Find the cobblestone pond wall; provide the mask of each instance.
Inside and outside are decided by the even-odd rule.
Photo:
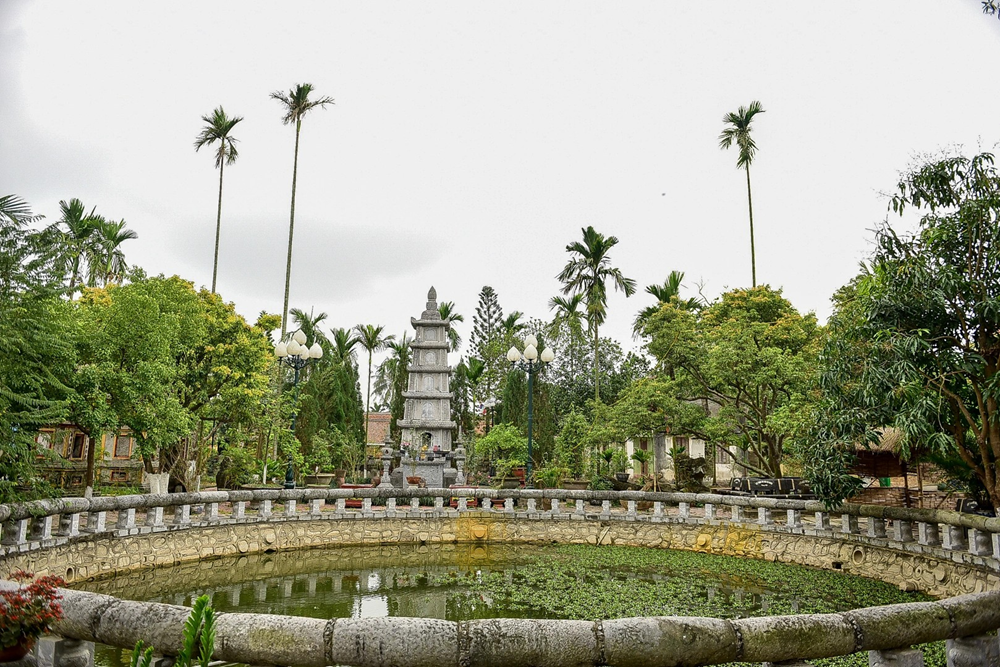
[[[341,518],[273,518],[266,522],[240,522],[225,520],[215,525],[108,532],[95,536],[86,536],[47,548],[9,554],[0,561],[0,576],[19,568],[64,576],[68,582],[123,575],[158,566],[259,552],[304,549],[336,545],[497,543],[622,545],[679,549],[809,565],[887,581],[908,590],[920,590],[939,597],[1000,589],[1000,573],[972,562],[943,558],[913,542],[906,551],[887,547],[860,535],[850,541],[814,530],[797,532],[778,526],[767,528],[755,524],[666,522],[658,523],[628,520],[623,515],[603,520],[589,516],[579,519],[528,519],[472,510],[455,517],[402,518],[353,516]]]

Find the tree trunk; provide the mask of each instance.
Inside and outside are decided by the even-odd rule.
[[[749,222],[750,228],[751,261],[752,271],[752,287],[756,288],[756,274],[755,255],[754,232],[752,208],[752,203],[750,179],[749,164],[747,164],[746,169],[748,196]]]
[[[96,448],[94,439],[89,431],[81,429],[88,440],[87,460],[85,478],[85,489],[92,491],[94,485],[95,471],[95,452]]]
[[[295,205],[296,184],[297,180],[297,159],[299,148],[299,140],[301,124],[301,120],[296,120],[296,135],[293,166],[293,176],[290,212],[289,237],[287,253],[283,311],[282,318],[281,336],[283,338],[287,330],[287,321],[289,297],[290,275],[292,255]]]
[[[217,213],[217,224],[215,242],[215,247],[213,268],[212,289],[212,293],[216,294],[217,276],[217,272],[219,253],[221,222],[221,210],[223,187],[223,179],[224,159],[220,163],[220,174]]]
[[[594,327],[594,349],[595,353],[594,366],[595,392],[595,401],[600,402],[599,391],[599,339],[598,326],[595,322]]]

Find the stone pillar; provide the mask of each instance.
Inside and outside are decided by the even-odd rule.
[[[653,506],[653,514],[654,520],[662,519],[663,515],[663,503],[660,501],[654,501]]]
[[[601,515],[610,515],[610,500],[603,500],[601,507]]]
[[[537,504],[535,498],[527,498],[527,513],[532,514],[537,513]],[[513,511],[513,505],[510,510]]]
[[[992,547],[990,539],[990,534],[976,529],[968,529],[968,540],[969,550],[973,555],[984,556],[989,556],[992,552]]]
[[[788,527],[793,528],[802,528],[801,510],[790,509],[786,511],[786,522]]]
[[[551,508],[550,513],[553,515],[558,515],[560,512],[560,499],[551,499]]]
[[[580,515],[584,515],[585,513],[584,501],[579,499],[575,501],[575,514]]]
[[[346,498],[338,498],[336,501],[336,513],[344,513],[346,510]]]
[[[858,534],[859,531],[858,526],[858,517],[850,514],[841,514],[841,532],[848,534]]]
[[[877,517],[868,517],[867,522],[867,536],[874,538],[886,538],[886,531],[885,520]]]
[[[285,502],[285,511],[284,513],[286,517],[294,517],[297,512],[297,501],[293,499],[287,499]]]
[[[38,639],[35,650],[35,654],[38,667],[93,667],[95,646],[92,642],[88,642],[54,636],[44,636]]]
[[[468,497],[464,496],[460,496],[458,499],[458,506],[457,508],[459,512],[466,512],[468,509]]]
[[[47,540],[52,538],[52,530],[53,516],[49,515],[41,517],[35,519],[32,524],[32,538],[35,540]]]
[[[680,518],[687,520],[690,516],[690,504],[686,502],[679,502],[678,505],[678,513]]]
[[[924,667],[923,655],[921,651],[914,649],[906,648],[881,651],[869,651],[869,657],[868,661],[869,667]]]
[[[163,512],[164,508],[160,506],[152,507],[146,509],[146,526],[154,528],[163,526]]]
[[[913,542],[913,531],[912,522],[897,519],[893,521],[893,538],[897,541],[904,543],[908,543]]]
[[[204,516],[204,521],[211,522],[218,521],[219,517],[219,503],[214,502],[206,504],[206,510]]]
[[[773,524],[772,512],[770,508],[760,507],[758,509],[758,523],[761,525],[768,526]]]
[[[965,550],[967,547],[965,532],[961,527],[956,526],[946,525],[944,533],[944,543],[943,545],[946,550]]]
[[[85,532],[90,533],[98,533],[106,531],[106,511],[98,511],[96,512],[88,512],[87,517],[87,523],[85,528]]]
[[[635,517],[636,513],[636,501],[632,500],[627,500],[627,515],[631,517]]]
[[[939,534],[939,527],[937,523],[918,522],[918,543],[925,546],[939,546],[941,542]]]
[[[704,508],[704,518],[706,522],[711,522],[716,519],[715,514],[715,508],[714,504],[710,503],[705,503]]]
[[[269,519],[272,515],[272,501],[269,499],[265,499],[260,501],[258,512],[258,516],[263,519]]]
[[[396,511],[396,497],[390,497],[386,499],[386,513],[391,516],[394,516]]]
[[[74,537],[80,534],[80,513],[72,513],[70,514],[64,514],[60,516],[59,536]],[[132,525],[128,527],[131,528],[135,526],[134,518],[136,510],[132,509]],[[121,518],[121,512],[118,517]]]
[[[815,527],[817,531],[821,530],[825,531],[830,530],[830,518],[829,513],[823,512],[815,512]]]
[[[410,512],[419,512],[419,498],[413,496],[410,500]]]
[[[738,505],[732,505],[731,508],[731,521],[735,523],[741,523],[744,521],[743,512],[743,507]]]
[[[489,498],[482,498],[480,506],[485,511],[492,511],[493,507],[492,500]]]
[[[238,501],[233,504],[232,517],[235,519],[241,519],[245,518],[246,506],[246,501]]]
[[[186,504],[184,505],[177,505],[174,509],[174,525],[187,525],[191,523],[190,514],[191,506]]]
[[[362,499],[362,514],[372,514],[372,500],[369,496]],[[436,497],[436,509],[441,499]]]
[[[979,635],[947,640],[946,645],[948,667],[994,667],[1000,664],[1000,646],[996,635]]]
[[[464,470],[464,465],[467,457],[465,449],[462,445],[460,440],[453,455],[453,459],[457,473],[455,481],[456,485],[465,485],[467,482]]]

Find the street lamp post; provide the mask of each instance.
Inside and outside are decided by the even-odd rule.
[[[320,359],[323,355],[323,350],[317,341],[310,347],[306,346],[307,339],[304,333],[300,330],[293,333],[287,344],[280,341],[274,346],[274,351],[279,363],[285,364],[294,370],[293,385],[294,392],[293,405],[293,413],[291,425],[292,436],[294,440],[297,414],[298,385],[300,372],[308,363],[310,359]],[[284,488],[289,489],[295,489],[293,457],[289,452]]]
[[[507,353],[507,358],[511,363],[512,367],[517,368],[527,373],[528,377],[528,401],[527,410],[528,454],[526,470],[526,486],[531,489],[533,428],[533,378],[544,365],[550,363],[554,358],[554,354],[550,348],[546,348],[539,354],[537,350],[538,342],[535,336],[529,334],[524,340],[524,352],[520,351],[513,345]]]

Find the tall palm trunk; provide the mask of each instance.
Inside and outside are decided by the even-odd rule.
[[[366,408],[365,419],[365,446],[367,446],[369,435],[370,407],[371,384],[372,366],[372,352],[369,351],[368,371],[367,388]]]
[[[599,391],[599,359],[598,355],[599,347],[599,341],[598,326],[595,322],[594,329],[594,349],[595,353],[594,366],[595,390],[595,401],[600,402]]]
[[[212,288],[212,293],[216,294],[217,276],[217,272],[219,253],[221,222],[221,211],[223,188],[223,178],[224,160],[220,160],[220,176],[218,200],[217,213],[217,223],[213,269]]]
[[[751,191],[749,165],[747,163],[746,168],[748,195],[749,218],[750,230],[751,260],[752,268],[752,287],[756,288],[756,277],[755,256],[754,235]]]
[[[289,235],[286,266],[286,270],[281,335],[284,336],[286,332],[289,297],[290,273],[291,268],[294,222],[296,185],[297,179],[297,159],[299,148],[299,139],[301,124],[301,120],[296,120],[296,136],[293,166],[293,176],[290,215]]]

